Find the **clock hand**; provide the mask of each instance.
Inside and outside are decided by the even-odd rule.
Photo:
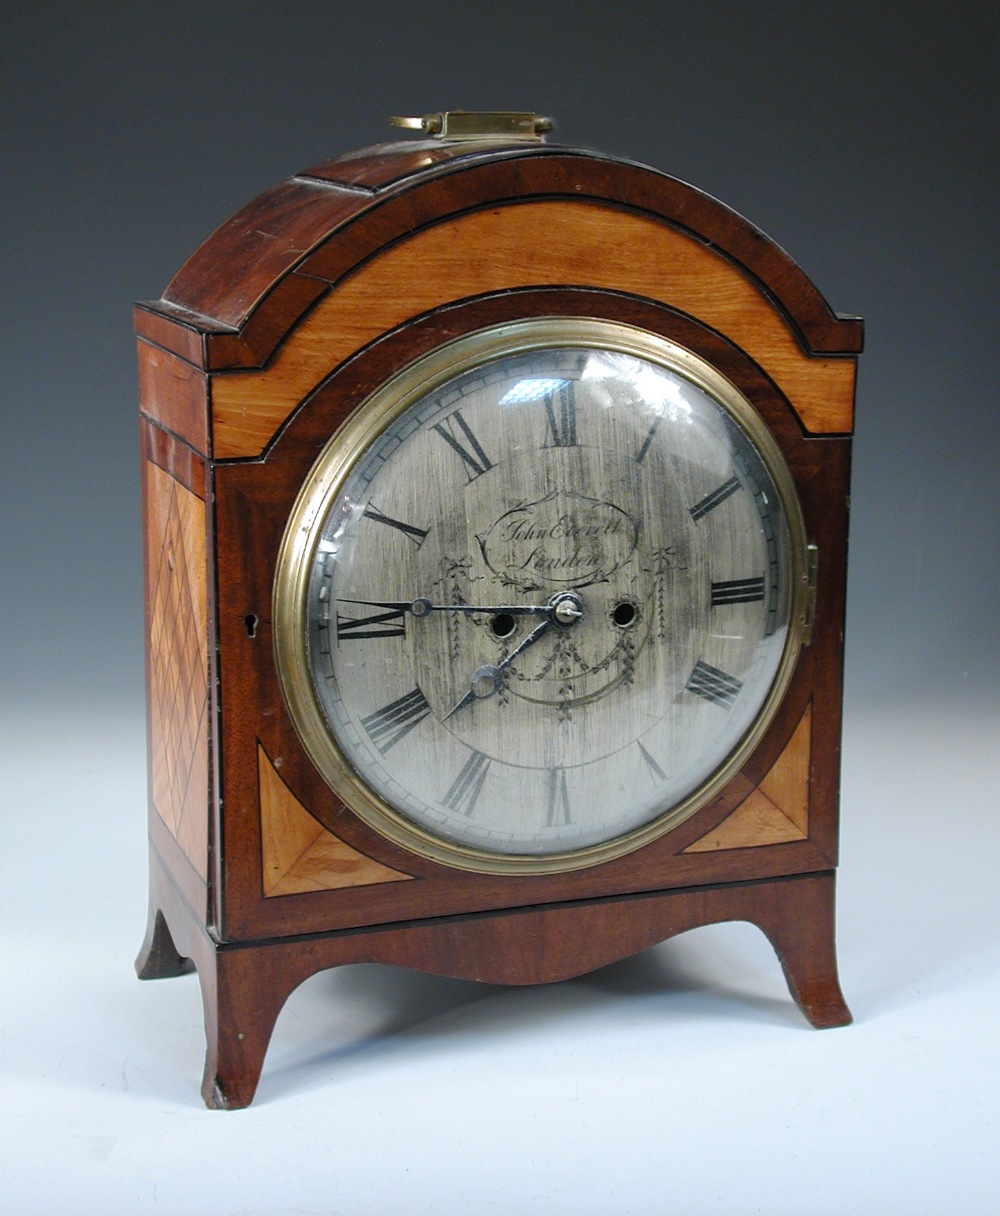
[[[583,618],[582,602],[576,592],[562,592],[555,595],[544,605],[502,605],[478,606],[463,604],[433,605],[426,597],[418,597],[408,607],[416,618],[423,617],[434,611],[453,611],[470,613],[525,615],[543,615],[561,626],[570,626]],[[400,609],[408,606],[399,604]]]
[[[455,612],[469,614],[497,615],[501,614],[520,615],[553,616],[562,625],[570,624],[582,617],[577,597],[571,593],[558,595],[544,605],[471,605],[462,603],[454,604],[433,604],[427,597],[418,597],[411,602],[399,601],[375,601],[341,598],[339,602],[386,608],[400,613],[408,611],[418,619],[428,616],[433,612]]]
[[[478,699],[485,699],[498,693],[501,683],[501,673],[509,664],[525,650],[539,640],[554,625],[554,618],[550,615],[530,632],[516,648],[496,665],[487,664],[476,669],[470,681],[470,689],[460,701],[448,712],[442,720],[446,720],[458,711]]]
[[[554,623],[554,618],[550,615],[533,629],[513,651],[500,661],[495,670],[499,672],[505,668],[526,649],[540,639],[544,634]]]
[[[493,615],[504,613],[514,615],[548,615],[551,610],[550,605],[496,605],[480,606],[464,604],[433,604],[427,597],[419,597],[406,606],[415,618],[423,618],[433,612],[442,612],[446,611],[466,613],[479,613]]]
[[[551,611],[551,604],[541,605],[471,605],[462,603],[454,604],[433,604],[427,597],[418,597],[412,601],[375,601],[341,598],[338,602],[386,608],[400,613],[409,612],[417,619],[425,618],[434,612],[453,612],[471,614],[497,615],[501,614],[520,615],[548,615]]]

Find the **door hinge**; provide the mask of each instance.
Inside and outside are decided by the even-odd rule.
[[[810,542],[807,546],[807,566],[805,574],[806,584],[806,598],[801,622],[802,630],[802,645],[806,646],[811,643],[815,618],[815,611],[817,591],[818,547]]]

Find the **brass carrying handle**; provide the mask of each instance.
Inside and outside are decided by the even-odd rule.
[[[529,112],[474,111],[454,110],[430,113],[422,116],[393,116],[388,120],[392,126],[406,130],[413,130],[445,140],[486,140],[493,139],[543,141],[545,135],[554,128],[552,119]]]

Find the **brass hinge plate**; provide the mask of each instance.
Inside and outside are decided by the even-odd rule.
[[[807,546],[807,568],[806,573],[807,591],[802,623],[802,645],[809,645],[812,639],[817,592],[818,547],[810,542]]]

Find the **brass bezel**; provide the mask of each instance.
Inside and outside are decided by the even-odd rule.
[[[805,633],[808,586],[807,534],[794,482],[777,442],[756,410],[736,386],[699,355],[665,338],[627,324],[589,318],[551,317],[517,321],[483,329],[450,341],[402,369],[358,406],[327,442],[300,489],[285,530],[277,558],[272,607],[275,663],[282,694],[297,735],[318,772],[343,803],[380,835],[427,859],[464,870],[496,874],[556,874],[600,864],[631,852],[656,839],[692,815],[728,783],[763,737],[790,683]],[[322,524],[329,507],[365,450],[408,408],[449,379],[488,361],[542,349],[566,346],[610,350],[648,360],[684,376],[720,404],[750,437],[777,489],[788,527],[791,554],[792,602],[787,636],[775,678],[756,718],[723,763],[697,790],[635,831],[577,850],[542,855],[496,854],[450,843],[413,823],[371,790],[338,746],[319,705],[308,670],[306,598],[310,569]]]

